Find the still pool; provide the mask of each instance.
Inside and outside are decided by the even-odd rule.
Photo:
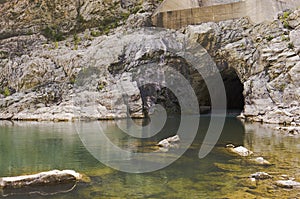
[[[210,120],[210,116],[202,116],[200,122],[197,137],[184,155],[167,167],[153,172],[137,174],[127,173],[112,169],[99,162],[81,140],[77,130],[82,126],[90,131],[99,131],[99,127],[115,145],[127,150],[140,153],[156,150],[155,143],[164,138],[174,135],[180,122],[179,118],[171,116],[159,134],[147,139],[138,139],[127,135],[118,128],[115,121],[101,121],[77,123],[20,122],[0,121],[0,176],[13,176],[34,173],[56,169],[72,169],[85,175],[85,182],[69,185],[62,185],[19,190],[1,190],[1,197],[10,198],[59,198],[63,199],[74,198],[187,198],[219,199],[224,198],[300,198],[300,190],[284,189],[275,186],[274,182],[286,175],[300,182],[300,137],[275,132],[270,126],[259,124],[243,123],[233,117],[227,117],[221,136],[212,151],[203,160],[197,157]],[[229,143],[236,145],[243,145],[254,152],[254,157],[263,157],[273,164],[267,167],[249,163],[247,159],[232,155],[224,147]],[[273,178],[270,179],[252,182],[248,177],[251,173],[262,171],[269,173]],[[172,155],[172,151],[167,152],[159,152],[156,161]],[[107,151],[99,154],[104,156],[110,148],[101,147]],[[121,164],[127,164],[121,158],[116,160]],[[141,120],[136,120],[136,123],[146,123]],[[97,147],[97,142],[93,143]]]

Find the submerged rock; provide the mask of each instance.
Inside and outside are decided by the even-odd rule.
[[[277,187],[286,188],[300,188],[300,182],[298,182],[291,180],[279,180],[275,182],[275,185],[279,186]]]
[[[250,162],[256,164],[264,166],[271,166],[272,164],[268,161],[266,160],[262,157],[256,157],[258,158],[254,158],[250,159]]]
[[[227,146],[226,144],[226,149],[227,147],[229,151],[239,155],[245,157],[249,156],[253,154],[253,152],[242,146],[235,147],[233,144],[228,144]]]
[[[257,172],[255,173],[250,175],[251,180],[252,179],[261,180],[273,178],[267,173],[263,172]]]
[[[228,164],[218,163],[214,163],[215,166],[220,169],[225,171],[229,171],[234,172],[241,171],[242,169],[243,168],[239,165],[235,164]]]

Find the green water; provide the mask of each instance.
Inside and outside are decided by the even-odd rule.
[[[77,132],[79,124],[68,123],[9,122],[5,121],[0,121],[0,176],[12,176],[33,173],[55,169],[73,169],[88,176],[86,182],[80,182],[76,184],[54,186],[20,190],[1,190],[2,197],[11,198],[131,198],[221,198],[279,198],[300,198],[299,190],[287,190],[276,187],[273,182],[285,174],[300,181],[300,137],[281,134],[275,132],[266,125],[256,124],[244,124],[233,117],[228,117],[221,136],[217,144],[211,153],[203,159],[198,159],[198,153],[209,122],[209,116],[201,117],[198,134],[193,144],[183,156],[168,167],[154,172],[142,174],[129,174],[112,169],[102,164],[90,154],[81,141]],[[92,129],[96,126],[103,126],[107,136],[117,145],[123,148],[139,152],[146,152],[154,149],[153,145],[161,139],[173,135],[180,121],[177,117],[169,118],[167,124],[157,136],[144,140],[140,140],[128,136],[118,129],[114,121],[102,121],[83,123],[83,125]],[[268,167],[264,167],[251,164],[246,160],[228,153],[224,146],[229,143],[237,145],[242,145],[254,151],[255,156],[262,156],[275,165]],[[258,171],[264,171],[271,174],[273,179],[252,183],[247,176]],[[144,123],[140,119],[136,123]],[[162,158],[166,157],[162,152]]]

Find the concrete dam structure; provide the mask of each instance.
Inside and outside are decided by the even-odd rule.
[[[252,23],[260,23],[264,21],[270,21],[275,18],[277,13],[284,10],[289,9],[300,7],[300,0],[164,0],[154,13],[152,17],[152,21],[154,26],[167,28],[174,29],[178,29],[185,26],[197,24],[210,21],[215,22],[244,17],[248,17]]]

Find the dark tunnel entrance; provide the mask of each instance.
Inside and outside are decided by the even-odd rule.
[[[225,88],[226,96],[226,104],[227,112],[230,113],[234,113],[239,114],[243,111],[244,107],[244,97],[243,93],[244,89],[243,85],[240,80],[234,68],[232,68],[228,67],[220,72],[223,82]],[[194,84],[193,87],[197,95],[201,113],[209,113],[211,109],[211,101],[210,94],[204,81],[205,80],[201,80]],[[219,85],[214,85],[214,86],[211,91],[212,91],[213,96],[218,97],[220,92],[220,88],[221,90],[223,88]],[[210,80],[208,80],[214,82],[214,76],[212,76]]]
[[[140,91],[143,103],[144,111],[146,115],[150,114],[156,109],[151,107],[155,107],[155,104],[159,104],[166,108],[168,113],[181,113],[180,106],[178,100],[177,95],[167,88],[162,86],[158,83],[143,85],[139,84],[140,80],[137,80]],[[210,94],[207,88],[206,84],[204,80],[197,70],[190,66],[182,60],[172,58],[174,59],[169,60],[168,65],[180,72],[186,78],[196,94],[200,110],[200,113],[209,113],[211,109],[211,103]],[[227,106],[227,112],[232,113],[240,114],[244,107],[243,85],[240,80],[234,68],[226,66],[220,73],[224,84],[226,94]],[[150,77],[155,75],[163,79],[167,79],[172,80],[172,78],[166,78],[166,75],[163,70],[159,71],[148,70],[151,72],[145,73]],[[212,90],[214,96],[218,96],[218,94],[222,88],[221,86],[216,84]],[[208,77],[209,81],[214,82],[216,77],[212,76]],[[184,90],[185,88],[179,85],[179,90]],[[188,97],[186,94],[184,97]],[[185,92],[181,92],[181,94]]]
[[[140,87],[140,89],[143,101],[144,109],[147,115],[152,113],[151,108],[154,104],[160,104],[166,108],[167,112],[172,113],[180,113],[180,105],[176,96],[168,88],[162,87],[156,84],[150,84]],[[243,85],[240,80],[237,74],[233,68],[227,68],[220,73],[222,77],[226,93],[227,107],[227,112],[230,113],[240,114],[244,107]],[[210,96],[208,90],[204,81],[199,74],[196,75],[194,74],[192,79],[190,79],[192,83],[191,84],[197,96],[200,110],[201,113],[209,113],[211,105]],[[220,89],[218,85],[216,85],[214,91],[218,95],[218,89]],[[198,81],[194,80],[198,79]]]
[[[239,113],[243,110],[244,106],[244,99],[243,92],[244,88],[236,72],[233,68],[228,68],[228,69],[222,72],[221,73],[221,74],[224,84],[226,92],[227,102],[227,110],[230,112],[239,112]]]

